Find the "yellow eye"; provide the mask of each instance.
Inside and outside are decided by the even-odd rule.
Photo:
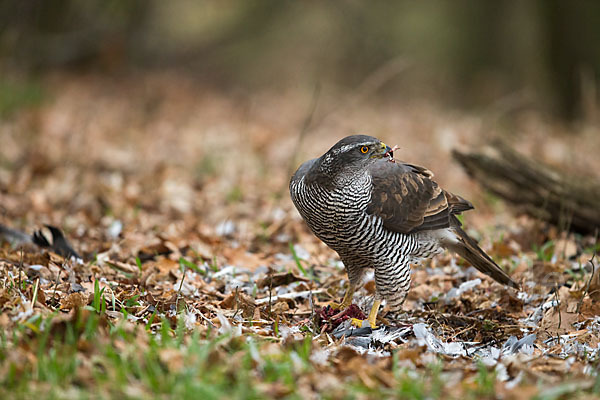
[[[361,153],[365,154],[369,151],[369,147],[367,146],[362,146],[360,149]]]

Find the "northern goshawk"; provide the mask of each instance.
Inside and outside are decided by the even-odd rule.
[[[425,168],[393,160],[393,149],[374,137],[363,135],[354,135],[342,139],[320,157],[303,163],[292,177],[289,188],[292,200],[301,215],[315,235],[338,253],[345,266],[350,283],[340,307],[345,308],[351,304],[354,292],[361,281],[366,268],[374,268],[376,291],[374,303],[368,317],[371,327],[375,328],[377,315],[381,302],[385,299],[391,312],[399,312],[407,294],[411,283],[410,265],[448,249],[457,253],[479,270],[501,283],[517,288],[519,287],[478,245],[462,228],[456,215],[474,208],[470,202],[441,188],[432,180],[433,174]]]

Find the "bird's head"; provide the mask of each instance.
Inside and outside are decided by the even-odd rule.
[[[351,175],[364,170],[371,164],[386,159],[393,162],[393,149],[375,137],[363,135],[353,135],[345,138],[339,141],[332,147],[320,158],[318,167],[321,173],[332,177],[342,175]]]

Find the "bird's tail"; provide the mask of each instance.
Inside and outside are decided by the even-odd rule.
[[[455,235],[455,240],[444,240],[443,243],[448,249],[453,251],[472,264],[475,268],[499,282],[514,288],[520,289],[520,285],[516,282],[501,268],[478,246],[477,242],[473,239],[462,229],[458,220],[455,217],[455,222],[450,228]]]

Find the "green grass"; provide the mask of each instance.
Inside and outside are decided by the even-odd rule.
[[[229,334],[218,334],[215,329],[186,330],[183,313],[171,319],[162,318],[155,310],[144,324],[128,322],[126,316],[111,323],[106,310],[111,310],[111,301],[95,282],[92,305],[67,314],[58,311],[46,316],[34,315],[22,323],[16,323],[12,330],[0,330],[0,399],[61,398],[89,399],[106,398],[143,399],[147,398],[218,399],[302,398],[302,389],[314,390],[314,382],[318,382],[322,371],[339,374],[334,357],[330,357],[325,366],[315,365],[311,358],[319,348],[310,334],[300,340],[278,343],[275,339],[253,335],[234,337]],[[346,371],[339,375],[336,386],[319,394],[324,398],[382,398],[429,399],[447,398],[444,373],[445,361],[440,357],[428,366],[416,368],[408,365],[400,357],[404,349],[399,349],[392,357],[388,371],[393,377],[392,388],[380,383],[376,373],[365,372],[376,385],[366,385],[359,371]],[[465,387],[464,398],[494,398],[497,379],[494,369],[479,363],[472,383]],[[577,392],[580,387],[558,386],[555,391],[548,391],[546,398],[559,398],[565,393]],[[126,306],[133,306],[137,301],[135,296],[125,302]],[[591,391],[600,392],[600,377]],[[365,371],[370,371],[369,362],[363,359]]]
[[[310,340],[286,352],[265,358],[261,370],[253,370],[256,347],[251,339],[211,335],[202,335],[196,332],[187,335],[181,323],[173,329],[169,321],[163,320],[157,332],[148,332],[126,322],[112,325],[98,313],[81,310],[73,320],[65,323],[57,321],[59,314],[54,314],[42,320],[39,316],[20,326],[9,339],[3,331],[0,337],[0,396],[5,399],[41,397],[46,398],[144,398],[165,395],[176,398],[261,398],[255,387],[258,372],[266,382],[281,382],[293,392],[297,378],[296,359],[302,359],[304,368],[309,368]],[[19,360],[17,355],[29,350],[36,356],[26,360]],[[231,358],[238,360],[241,364],[226,362]],[[300,357],[291,357],[295,351]]]
[[[165,395],[181,398],[259,398],[254,386],[249,347],[244,338],[231,338],[227,336],[201,335],[197,333],[185,334],[182,324],[172,329],[168,321],[163,320],[157,333],[148,332],[126,322],[112,326],[98,313],[81,310],[74,320],[64,323],[53,322],[59,315],[54,314],[43,321],[39,318],[29,324],[35,327],[46,326],[37,333],[26,325],[21,326],[9,340],[3,333],[0,344],[0,397],[5,399],[12,398],[31,398],[35,396],[46,398],[144,398]],[[225,362],[214,362],[221,357],[224,361],[228,357],[239,357],[242,361],[241,368],[234,370],[232,364]],[[18,360],[17,355],[30,348],[35,357],[28,360]],[[273,361],[286,376],[290,376],[289,364]],[[169,361],[168,354],[174,354],[173,361]],[[293,384],[293,380],[286,379],[287,384]]]
[[[295,263],[298,269],[302,274],[304,276],[310,279],[311,280],[315,280],[314,272],[310,269],[307,270],[302,264],[305,260],[300,259],[296,252],[295,248],[292,242],[288,243],[290,251],[290,252]]]
[[[271,387],[277,387],[278,393],[286,398],[301,398],[299,393],[301,377],[312,374],[318,381],[319,372],[310,360],[314,350],[313,337],[279,346],[277,351],[265,352],[261,350],[273,343],[257,336],[234,337],[216,334],[215,330],[187,332],[180,317],[177,326],[172,326],[170,320],[163,320],[151,331],[142,325],[133,325],[124,319],[113,325],[107,318],[90,307],[74,313],[72,319],[58,312],[44,318],[37,316],[18,326],[8,338],[6,331],[0,333],[0,399],[25,399],[37,397],[53,399],[67,398],[149,398],[256,399],[273,396]],[[381,385],[374,389],[366,387],[355,375],[341,377],[334,393],[322,393],[324,399],[341,395],[345,398],[367,397],[374,398],[398,396],[411,399],[439,398],[443,392],[443,383],[440,377],[441,363],[431,365],[424,373],[397,366],[396,357],[392,373],[398,382],[392,389]]]
[[[537,256],[537,259],[541,261],[550,262],[554,256],[554,252],[555,244],[553,240],[549,240],[540,246],[534,245],[533,249]]]
[[[187,332],[182,322],[173,327],[168,319],[154,325],[154,331],[125,321],[110,324],[104,315],[82,308],[72,319],[65,321],[64,314],[55,313],[45,318],[35,316],[9,334],[5,331],[0,332],[0,399],[28,399],[37,397],[52,399],[73,398],[80,399],[112,398],[143,399],[147,398],[214,399],[254,399],[275,397],[272,388],[277,387],[278,398],[301,399],[302,377],[313,375],[313,379],[319,380],[319,371],[310,360],[315,348],[311,337],[279,346],[277,351],[261,351],[273,342],[254,336],[236,337],[215,334],[215,330]],[[429,399],[448,398],[444,389],[443,363],[440,359],[424,368],[415,369],[401,364],[397,353],[393,356],[391,370],[395,386],[368,387],[355,375],[340,376],[339,383],[331,392],[320,393],[323,398],[386,398]],[[493,370],[479,364],[475,380],[465,394],[466,398],[494,398],[496,378]],[[573,388],[557,388],[560,394]]]

